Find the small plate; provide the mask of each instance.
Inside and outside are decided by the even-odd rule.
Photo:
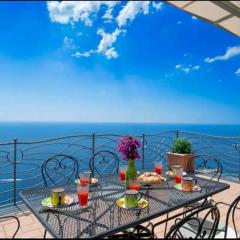
[[[185,192],[189,192],[189,193],[193,192],[197,192],[201,191],[201,187],[198,185],[196,185],[194,186],[192,191],[184,191],[182,187],[182,184],[175,184],[174,188],[181,191]]]
[[[116,202],[117,206],[124,209],[129,210],[141,210],[146,208],[147,206],[148,208],[148,202],[147,200],[143,198],[138,201],[138,204],[139,206],[135,208],[127,208],[125,205],[125,197],[121,197],[123,198],[119,198]]]
[[[166,172],[166,175],[170,177],[174,177],[173,176],[172,170],[171,172],[170,170]],[[184,171],[182,175],[183,177],[187,176],[187,173],[185,172]]]
[[[98,184],[98,179],[96,178],[91,178],[91,185],[95,185]],[[77,184],[80,184],[80,180],[78,179],[77,178],[74,182]]]
[[[74,201],[73,197],[69,196],[70,195],[65,195],[65,204],[61,206],[57,207],[53,206],[51,201],[51,197],[46,198],[42,200],[41,205],[42,203],[42,206],[50,208],[61,208],[69,206],[73,204],[74,202]]]

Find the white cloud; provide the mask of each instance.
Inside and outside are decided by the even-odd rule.
[[[240,68],[234,73],[240,77]]]
[[[77,48],[75,44],[73,43],[73,39],[69,38],[70,37],[65,36],[63,42],[64,49],[65,48],[69,49],[73,49]]]
[[[200,69],[200,66],[197,65],[195,66],[191,69],[196,70]]]
[[[195,70],[199,70],[200,68],[200,66],[196,65],[197,66],[192,66],[192,64],[186,65],[188,66],[183,66],[182,64],[178,64],[174,67],[177,69],[184,72],[184,73],[188,74],[190,71]]]
[[[125,32],[127,30],[122,30],[117,28],[115,31],[110,34],[111,33],[106,33],[103,29],[99,29],[96,33],[102,37],[96,50],[90,50],[82,53],[78,51],[73,54],[72,55],[72,56],[77,58],[84,57],[89,57],[93,54],[99,54],[104,55],[107,59],[116,58],[118,57],[118,54],[113,45],[117,40],[117,38],[120,34]]]
[[[190,72],[190,68],[181,68],[181,70],[187,74]]]
[[[117,3],[118,5],[119,1],[69,1],[60,1],[62,2],[54,1],[49,1],[47,4],[48,9],[50,18],[53,22],[57,22],[63,24],[73,23],[79,21],[83,22],[86,26],[91,26],[93,22],[93,18],[99,11],[102,5],[103,6],[107,6],[107,10],[113,8]]]
[[[159,2],[159,3],[152,2],[152,6],[158,10],[162,9],[163,6],[163,2]]]
[[[66,37],[64,39],[64,48],[75,49],[75,51],[71,56],[79,58],[82,57],[89,57],[93,54],[100,54],[106,57],[107,59],[116,58],[118,57],[118,53],[113,45],[117,40],[118,36],[122,33],[127,31],[121,28],[129,22],[133,21],[137,15],[141,13],[145,15],[149,14],[150,8],[158,10],[162,9],[163,4],[162,2],[140,1],[123,1],[124,3],[123,8],[118,12],[118,16],[115,18],[113,15],[114,7],[122,1],[48,1],[47,6],[50,18],[52,22],[56,22],[62,24],[72,24],[73,26],[77,22],[81,22],[87,26],[92,26],[97,17],[102,17],[104,23],[109,22],[113,22],[114,19],[119,26],[111,33],[107,33],[101,27],[96,33],[102,37],[98,45],[95,50],[91,50],[83,52],[79,51],[76,51],[79,47],[73,44],[73,39]],[[76,33],[76,37],[81,36],[82,32]],[[101,16],[97,15],[101,13]]]
[[[78,51],[71,55],[74,57],[78,58],[82,57],[86,57],[86,58],[91,56],[95,51],[94,50],[90,50],[82,53]]]
[[[118,57],[118,54],[115,49],[112,45],[116,42],[117,38],[119,35],[120,34],[126,32],[126,30],[122,30],[117,28],[115,31],[110,34],[111,33],[106,33],[103,29],[99,29],[97,32],[98,35],[102,36],[102,38],[99,43],[97,50],[97,52],[104,55],[107,59],[116,58]]]
[[[109,10],[108,8],[102,18],[108,20],[112,20],[113,19],[113,15],[112,14],[113,8],[109,8]]]
[[[227,60],[235,56],[240,55],[240,46],[236,46],[232,47],[228,47],[224,55],[217,56],[212,58],[205,58],[205,62],[210,63],[214,62],[218,60]]]
[[[145,15],[149,13],[149,8],[150,2],[148,1],[128,1],[127,3],[120,12],[117,18],[118,25],[121,27],[122,26],[126,25],[128,21],[132,22],[139,13],[143,13]]]

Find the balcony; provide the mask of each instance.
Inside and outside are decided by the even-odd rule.
[[[34,187],[39,187],[43,185],[43,181],[41,173],[41,166],[43,162],[51,156],[61,153],[67,154],[73,156],[78,159],[81,171],[88,169],[88,162],[90,157],[96,152],[102,150],[108,150],[119,154],[116,147],[119,135],[109,134],[99,135],[101,134],[91,134],[89,135],[66,136],[58,138],[31,142],[24,142],[14,139],[12,142],[0,144],[0,153],[1,157],[0,164],[0,194],[0,206],[1,216],[9,214],[13,214],[18,217],[21,223],[20,229],[16,237],[19,238],[43,238],[44,228],[38,221],[26,208],[22,203],[18,192]],[[152,135],[143,134],[139,137],[142,143],[141,158],[137,163],[138,170],[151,168],[154,160],[161,159],[165,168],[167,164],[166,161],[167,152],[171,151],[174,139],[183,137],[189,139],[192,143],[195,154],[205,154],[210,155],[219,160],[223,167],[222,182],[226,182],[230,184],[230,189],[214,196],[216,202],[224,200],[225,202],[230,203],[239,195],[240,167],[240,138],[236,137],[229,137],[211,136],[198,133],[184,132],[176,130]],[[13,233],[15,223],[11,220],[5,220],[0,222],[0,238],[9,238]],[[221,214],[221,222],[224,222],[227,210],[226,206],[221,206],[220,210]],[[160,226],[157,230],[157,237],[163,237],[164,226]],[[152,220],[154,222],[160,221],[163,217]],[[238,233],[240,230],[240,226],[238,226]],[[52,237],[48,234],[47,237]],[[173,223],[172,221],[169,226]]]

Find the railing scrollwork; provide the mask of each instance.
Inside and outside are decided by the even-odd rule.
[[[113,163],[105,158],[101,159],[101,155],[94,155],[100,151],[111,152],[120,162],[123,161],[117,149],[117,143],[121,135],[115,134],[99,134],[94,133],[90,134],[68,136],[38,141],[25,142],[15,139],[11,142],[5,143],[0,143],[0,207],[10,204],[17,204],[20,200],[19,195],[19,191],[33,187],[40,187],[45,183],[41,173],[41,168],[46,160],[58,155],[69,156],[77,160],[78,164],[78,171],[84,171],[89,170],[89,161],[96,157],[96,163],[103,165],[105,160],[109,162],[104,165],[114,167]],[[223,176],[240,182],[240,137],[229,137],[213,136],[199,133],[180,131],[169,131],[156,134],[142,134],[137,137],[141,140],[142,146],[140,150],[141,159],[136,161],[138,169],[152,169],[154,161],[158,159],[162,161],[165,168],[167,161],[167,152],[171,151],[173,142],[176,138],[180,138],[184,137],[189,139],[193,146],[194,152],[198,155],[206,154],[220,160],[223,170]]]

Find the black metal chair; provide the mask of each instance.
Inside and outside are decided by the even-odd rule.
[[[204,154],[202,155],[197,155],[195,156],[189,161],[188,166],[188,172],[190,177],[196,178],[197,175],[199,175],[206,178],[206,182],[201,186],[200,186],[202,190],[206,188],[207,187],[213,187],[215,188],[221,178],[222,172],[222,166],[220,162],[215,158],[211,156]],[[186,207],[188,208],[193,207],[195,208],[202,205],[211,203],[211,197],[208,198],[191,204]],[[193,169],[192,165],[193,166],[195,167]]]
[[[16,221],[16,229],[13,234],[12,237],[13,240],[16,236],[20,228],[20,223],[19,219],[15,216],[3,216],[1,217],[0,218],[0,223],[2,219],[3,220],[7,220],[12,219]]]
[[[119,158],[116,153],[110,151],[104,150],[96,152],[90,159],[89,162],[89,166],[91,170],[92,176],[95,177],[99,178],[99,180],[100,184],[98,186],[100,190],[99,192],[101,193],[101,198],[107,200],[106,202],[110,205],[109,206],[110,215],[112,219],[110,219],[110,228],[114,220],[115,201],[117,200],[119,192],[119,188],[111,188],[111,184],[110,186],[104,185],[104,187],[101,183],[101,178],[106,177],[111,174],[118,174],[120,161]]]
[[[42,175],[44,182],[44,184],[46,187],[62,185],[66,185],[73,182],[78,177],[79,171],[79,165],[77,159],[69,155],[63,154],[58,154],[51,157],[44,162],[41,169]]]
[[[47,159],[43,164],[41,170],[44,183],[45,187],[50,187],[61,186],[69,184],[74,182],[73,181],[78,178],[79,172],[79,165],[77,159],[69,155],[63,154],[57,154]],[[55,214],[53,210],[51,214],[55,215],[59,222],[61,225],[60,221],[59,214]],[[47,230],[45,228],[44,237],[45,239],[46,237]],[[48,211],[47,216],[47,220],[49,217],[49,212]]]
[[[215,158],[206,154],[202,154],[200,155],[195,155],[188,163],[188,176],[195,178],[199,175],[206,178],[206,179],[205,183],[201,186],[200,186],[202,190],[212,186],[214,189],[221,178],[222,172],[222,166],[220,162]],[[206,199],[204,199],[190,204],[183,208],[183,212],[184,212],[189,209],[195,209],[202,206],[211,204],[213,198],[209,197]],[[165,231],[164,235],[166,235],[168,224],[166,220],[165,227]],[[169,218],[169,214],[167,214],[167,218]]]
[[[113,174],[118,174],[119,168],[119,162],[120,162],[119,158],[116,153],[109,151],[103,150],[105,151],[100,151],[95,153],[90,159],[89,164],[93,177],[103,177],[104,175]]]
[[[203,239],[201,238],[213,239],[215,236],[217,232],[220,218],[220,213],[217,207],[215,206],[210,205],[206,205],[199,208],[191,212],[187,215],[183,216],[183,218],[181,219],[177,218],[174,225],[172,226],[168,232],[165,237],[167,239],[177,238],[184,239]],[[156,236],[155,232],[155,228],[159,225],[163,223],[161,222],[156,224],[155,224],[152,230],[154,235]],[[209,219],[211,219],[211,226],[209,223]],[[174,216],[169,219],[170,220],[174,219]],[[199,215],[203,217],[201,219]]]
[[[219,160],[212,156],[205,154],[199,154],[201,155],[196,155],[189,161],[188,166],[188,172],[190,176],[200,175],[204,175],[209,180],[207,183],[207,184],[212,181],[218,182],[221,178],[222,172],[222,166]]]
[[[228,209],[225,221],[225,223],[222,223],[220,222],[216,236],[216,238],[224,238],[224,239],[228,238],[232,239],[233,238],[239,239],[240,237],[240,233],[238,233],[237,229],[237,222],[239,227],[240,226],[240,222],[238,218],[237,220],[237,215],[239,218],[240,214],[240,195],[230,204],[223,202],[219,202],[214,205],[217,206],[221,204],[229,207],[228,208]],[[229,224],[232,220],[232,226],[234,227],[230,227],[230,224]]]
[[[228,206],[228,210],[225,218],[225,222],[219,222],[218,225],[217,229],[214,235],[214,236],[209,234],[210,231],[215,224],[216,219],[214,214],[213,213],[215,212],[211,212],[211,217],[206,218],[202,216],[199,216],[200,208],[199,208],[195,217],[195,223],[192,222],[190,225],[188,221],[187,231],[185,229],[185,235],[188,231],[188,236],[190,236],[194,238],[191,234],[196,233],[197,225],[196,223],[200,223],[204,222],[203,226],[201,230],[206,232],[206,237],[212,238],[214,237],[217,239],[239,239],[240,237],[238,230],[240,225],[239,219],[238,219],[240,215],[240,196],[239,196],[230,204],[223,202],[214,203],[212,202],[213,205],[207,205],[216,209],[219,205],[223,205]],[[168,235],[169,233],[165,237],[169,236],[171,237],[173,235]],[[232,227],[230,226],[230,222],[232,222]],[[181,221],[185,222],[185,218]],[[205,206],[200,207],[203,209],[204,207]],[[181,222],[177,223],[178,224]],[[237,226],[238,223],[238,228]]]

